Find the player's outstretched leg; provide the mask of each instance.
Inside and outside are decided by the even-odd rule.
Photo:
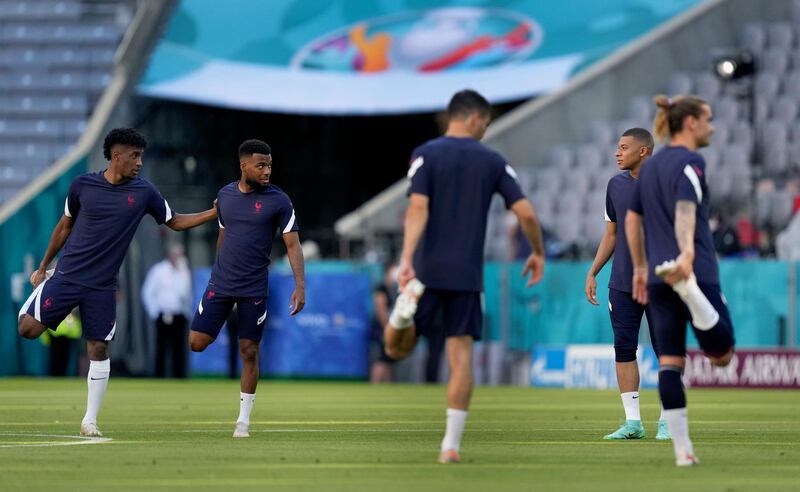
[[[469,336],[459,336],[457,337],[449,337],[446,342],[446,349],[450,375],[447,391],[448,409],[447,407],[446,433],[441,443],[441,448],[438,462],[443,464],[454,463],[460,463],[460,457],[459,452],[461,439],[467,418],[473,383],[472,354],[473,338]]]
[[[663,414],[672,435],[673,446],[677,466],[692,466],[699,463],[699,459],[694,455],[693,446],[689,436],[688,421],[685,392],[681,378],[684,362],[682,357],[672,356],[662,356],[660,360],[659,381],[659,391],[663,408]]]
[[[97,415],[101,406],[108,384],[110,373],[110,360],[107,354],[107,342],[90,340],[87,345],[90,363],[87,379],[88,392],[87,397],[87,405],[86,412],[82,420],[80,430],[80,435],[92,437],[103,436],[97,425]]]
[[[703,292],[698,285],[694,273],[688,278],[676,283],[672,287],[689,309],[692,319],[692,324],[699,330],[706,331],[712,329],[719,321],[720,317],[718,312]],[[673,259],[658,265],[655,270],[656,275],[663,278],[670,274],[676,268],[676,263]]]
[[[239,342],[240,354],[242,362],[241,387],[240,400],[240,412],[236,422],[233,437],[240,438],[245,438],[250,437],[249,431],[250,415],[255,401],[256,391],[259,375],[259,342],[255,340],[251,340],[242,338]]]
[[[384,330],[385,351],[389,357],[395,360],[400,360],[409,356],[415,347],[417,340],[416,328],[414,324],[414,316],[417,310],[419,300],[426,287],[417,279],[411,279],[401,292],[390,315],[389,322]]]

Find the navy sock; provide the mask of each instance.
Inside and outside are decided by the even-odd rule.
[[[659,373],[659,392],[663,408],[666,410],[677,409],[686,407],[686,398],[681,376],[682,369],[676,366],[666,365],[660,368]]]

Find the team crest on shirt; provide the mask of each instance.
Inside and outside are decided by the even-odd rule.
[[[256,213],[260,213],[262,210],[262,208],[263,206],[261,201],[256,201],[254,207],[255,205],[255,209]]]
[[[135,199],[134,195],[128,195],[127,200],[128,205],[129,207],[133,207],[135,203]]]
[[[44,309],[48,309],[52,307],[54,303],[53,298],[51,297],[47,297],[49,298],[46,298],[43,304],[43,307]]]
[[[215,291],[208,291],[207,295],[207,299],[211,299],[216,295]]]

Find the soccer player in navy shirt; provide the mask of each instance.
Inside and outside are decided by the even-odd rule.
[[[685,390],[681,379],[686,353],[686,324],[690,321],[700,346],[714,366],[726,366],[733,356],[734,344],[733,328],[724,297],[721,292],[718,267],[709,223],[709,197],[705,174],[705,162],[697,150],[709,144],[713,130],[711,107],[703,100],[693,96],[683,96],[673,99],[658,95],[655,101],[659,109],[654,122],[655,136],[661,140],[669,139],[668,145],[653,156],[643,168],[631,199],[625,225],[633,266],[633,297],[640,303],[649,305],[659,353],[659,390],[664,416],[672,436],[677,466],[691,466],[698,463],[689,437]]]
[[[641,168],[645,161],[653,152],[654,142],[651,133],[641,128],[631,128],[622,134],[619,140],[616,153],[617,165],[622,172],[611,178],[607,184],[605,215],[607,227],[587,276],[584,293],[591,304],[599,305],[596,297],[597,283],[595,277],[613,255],[614,259],[609,284],[609,312],[613,330],[617,380],[626,417],[625,423],[616,431],[603,437],[608,440],[631,439],[641,439],[647,436],[641,421],[639,401],[639,373],[636,355],[642,317],[646,312],[645,307],[633,300],[631,283],[633,269],[623,226],[618,226],[618,221],[623,221]],[[657,440],[669,440],[669,434],[665,420],[661,418],[658,423]],[[652,324],[648,323],[651,341],[655,349],[655,339],[652,328]]]
[[[530,272],[529,287],[541,279],[544,266],[544,251],[540,227],[532,205],[524,196],[513,170],[500,155],[480,143],[491,118],[491,107],[484,97],[472,90],[464,90],[453,95],[448,107],[448,126],[445,136],[430,141],[414,150],[408,172],[410,201],[406,216],[403,246],[398,274],[401,291],[384,334],[387,354],[394,359],[402,359],[411,353],[420,335],[431,336],[438,327],[434,320],[438,311],[442,311],[450,376],[447,393],[447,424],[439,458],[440,463],[460,462],[459,448],[472,390],[472,348],[474,340],[480,340],[482,332],[483,253],[488,212],[493,194],[498,191],[518,218],[533,251],[524,264],[523,276]]]
[[[271,148],[264,142],[259,140],[247,140],[239,146],[241,178],[220,189],[217,201],[219,232],[217,244],[217,257],[212,269],[211,278],[198,306],[190,331],[189,342],[192,351],[202,351],[215,340],[232,309],[236,304],[239,321],[239,350],[242,361],[240,410],[233,437],[249,437],[249,423],[259,375],[259,347],[267,315],[268,271],[273,240],[279,232],[287,248],[288,258],[294,275],[295,289],[291,297],[291,316],[298,314],[305,305],[304,261],[294,209],[289,197],[278,187],[270,183],[272,164]]]
[[[115,128],[106,135],[103,148],[105,157],[110,163],[104,171],[81,175],[73,180],[66,199],[63,216],[54,229],[44,257],[30,279],[35,289],[20,311],[18,325],[19,335],[31,339],[36,338],[48,328],[55,329],[74,307],[79,306],[88,348],[89,360],[87,410],[81,424],[81,436],[101,436],[96,420],[108,382],[111,367],[107,347],[116,330],[116,301],[117,273],[140,221],[148,213],[160,224],[165,224],[173,230],[185,230],[212,220],[218,215],[215,208],[196,214],[175,214],[155,187],[138,176],[143,165],[142,156],[147,143],[144,137],[132,128]],[[63,251],[50,278],[47,267],[63,247]]]

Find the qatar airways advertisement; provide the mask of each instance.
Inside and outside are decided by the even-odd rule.
[[[544,2],[536,0],[271,0],[267,1],[237,0],[211,0],[182,0],[155,50],[138,91],[151,97],[262,111],[316,114],[389,114],[441,110],[453,92],[469,86],[483,93],[494,103],[519,100],[558,89],[576,73],[667,20],[697,4],[699,0],[572,0],[568,2]]]

